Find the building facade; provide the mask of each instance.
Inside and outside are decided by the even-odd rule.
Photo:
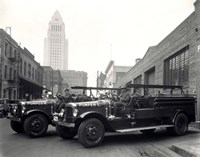
[[[53,91],[53,69],[49,66],[43,66],[43,86],[46,90],[51,91]]]
[[[65,37],[65,25],[59,12],[60,11],[56,11],[52,17],[50,23],[49,21],[49,26],[47,36],[48,37],[44,39],[44,56],[43,60],[44,66],[50,66],[55,70],[68,70],[68,41]]]
[[[187,18],[178,26],[166,37],[158,44],[149,48],[143,58],[124,75],[115,85],[115,87],[121,87],[125,85],[129,82],[134,83],[154,84],[175,85],[179,85],[183,86],[184,92],[194,94],[192,93],[197,93],[197,102],[196,111],[197,119],[200,119],[200,0],[197,0],[194,4],[195,8],[194,12]]]
[[[25,48],[23,50],[20,46],[19,48],[19,54],[20,54],[18,74],[19,78],[19,99],[25,99],[29,100],[41,98],[43,89],[43,68],[39,63],[35,61],[35,58],[29,50]]]
[[[108,65],[105,71],[106,77],[104,83],[104,87],[110,87],[110,88],[114,87],[115,83],[119,81],[117,80],[121,80],[120,79],[125,73],[131,69],[131,66],[117,66],[113,63],[115,62],[111,60]]]
[[[18,89],[19,85],[19,81],[17,73],[18,69],[19,55],[18,43],[11,37],[11,27],[10,30],[10,34],[9,34],[5,31],[2,29],[0,29],[0,98],[18,99],[18,94],[19,93]]]
[[[98,71],[97,74],[97,87],[104,87],[104,83],[106,78],[106,74],[103,73]]]
[[[10,29],[10,34],[9,34],[5,31],[2,29],[0,29],[0,84],[0,98],[19,99],[33,99],[40,98],[42,93],[43,88],[42,85],[42,79],[43,69],[38,62],[35,61],[34,57],[26,48],[22,49],[18,44],[11,36],[11,27]]]
[[[49,66],[43,66],[43,86],[46,90],[51,91],[53,95],[55,95],[59,92],[60,93],[62,93],[62,79],[61,74],[59,70],[54,70]]]
[[[63,89],[66,88],[74,86],[87,86],[87,73],[82,71],[66,70],[62,70],[61,73],[61,75],[63,79],[63,86],[62,84]],[[81,90],[72,90],[72,93],[77,94],[82,94],[83,91]]]

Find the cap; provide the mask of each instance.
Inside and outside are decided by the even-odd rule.
[[[64,92],[69,91],[70,91],[69,88],[65,88],[64,91]]]

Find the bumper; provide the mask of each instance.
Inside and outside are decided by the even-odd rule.
[[[71,123],[61,122],[57,122],[58,125],[59,123],[59,125],[71,128],[74,128],[75,127],[75,123]]]
[[[12,117],[12,116],[8,118],[13,121],[21,122],[21,118],[16,117]]]

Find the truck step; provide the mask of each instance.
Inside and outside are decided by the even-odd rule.
[[[116,130],[116,132],[118,132],[123,133],[136,131],[141,130],[142,130],[157,129],[171,127],[175,126],[173,125],[158,125],[154,126],[142,127],[132,128],[124,129]]]

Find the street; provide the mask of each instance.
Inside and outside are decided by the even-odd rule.
[[[109,157],[123,156],[124,157],[152,157],[179,156],[172,152],[169,148],[173,145],[171,144],[190,142],[198,142],[200,138],[200,131],[199,131],[190,127],[188,132],[185,136],[177,137],[168,135],[164,129],[156,131],[152,136],[145,136],[138,132],[127,134],[107,134],[101,146],[99,147],[88,149],[84,148],[78,141],[77,136],[72,140],[64,140],[56,135],[55,127],[49,126],[48,132],[46,136],[41,138],[36,138],[34,139],[30,138],[24,134],[19,134],[14,132],[10,127],[10,120],[3,118],[5,119],[0,119],[0,156],[3,157],[59,157],[64,157],[68,156],[73,157],[98,157],[102,156]]]

